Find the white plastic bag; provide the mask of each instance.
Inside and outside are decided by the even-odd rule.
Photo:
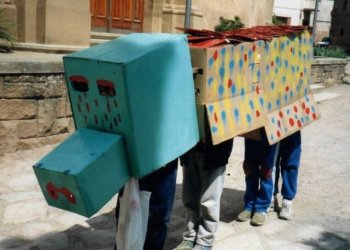
[[[134,178],[131,178],[124,187],[124,191],[123,195],[120,199],[120,207],[116,239],[117,245],[117,250],[142,250],[146,236],[148,219],[149,211],[149,201],[151,193],[146,191],[140,191],[139,188],[138,180]]]

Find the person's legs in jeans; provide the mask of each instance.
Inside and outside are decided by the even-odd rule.
[[[284,199],[293,200],[296,194],[297,190],[298,171],[300,163],[301,153],[301,132],[299,131],[284,139],[281,143],[281,166],[282,184],[282,188],[281,193]]]
[[[245,175],[245,179],[246,187],[244,198],[244,210],[254,211],[255,201],[258,194],[259,186],[259,157],[261,150],[261,142],[256,140],[249,139],[245,138],[245,149],[243,167]]]

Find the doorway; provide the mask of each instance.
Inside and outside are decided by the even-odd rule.
[[[102,32],[119,33],[142,32],[143,28],[144,2],[144,0],[90,0],[91,22],[92,30]]]

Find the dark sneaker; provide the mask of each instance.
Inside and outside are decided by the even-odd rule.
[[[282,205],[282,206],[281,210],[279,214],[279,218],[285,220],[291,220],[292,218],[292,201],[290,200],[283,200]]]
[[[252,215],[252,212],[248,210],[243,210],[237,217],[237,221],[243,222],[246,221],[250,220]]]
[[[265,224],[267,218],[267,214],[264,212],[255,212],[251,220],[250,224],[254,226],[261,226]]]
[[[194,242],[193,241],[189,241],[185,240],[183,241],[174,249],[172,250],[192,250],[194,246]]]
[[[195,250],[211,250],[212,248],[212,246],[205,246],[197,244],[196,244],[194,248],[192,249]]]

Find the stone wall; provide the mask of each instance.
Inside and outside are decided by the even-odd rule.
[[[37,147],[48,144],[53,144],[61,142],[70,133],[74,131],[74,126],[63,73],[62,56],[44,54],[40,57],[38,53],[21,52],[17,57],[15,52],[9,55],[3,54],[0,63],[0,154]],[[341,83],[344,76],[345,65],[347,60],[343,59],[336,59],[320,58],[314,60],[312,67],[313,83],[322,83],[328,86],[335,84]]]
[[[345,72],[345,67],[347,63],[347,59],[327,58],[315,58],[312,64],[312,73],[313,83],[320,83],[324,85],[326,87],[333,86],[331,85],[342,83],[345,75],[344,70]]]
[[[44,145],[57,143],[62,141],[74,128],[68,96],[64,80],[62,62],[60,67],[53,67],[52,62],[10,62],[6,63],[1,60],[0,63],[0,154],[10,152],[37,147]],[[36,67],[36,70],[31,69]]]

